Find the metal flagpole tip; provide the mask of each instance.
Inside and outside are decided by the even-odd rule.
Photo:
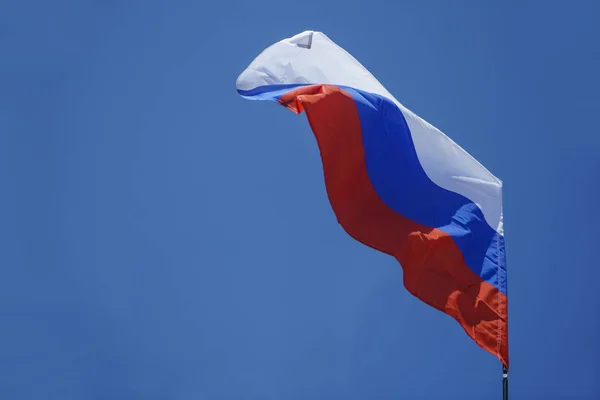
[[[503,365],[503,377],[502,381],[503,385],[503,400],[508,400],[508,369],[506,365]]]

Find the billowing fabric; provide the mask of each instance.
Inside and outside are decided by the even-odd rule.
[[[366,245],[395,257],[403,267],[405,288],[426,303],[456,319],[475,342],[508,365],[507,288],[502,213],[502,182],[444,134],[400,104],[358,61],[320,32],[308,31],[279,42],[264,50],[237,79],[237,91],[247,99],[277,101],[296,113],[305,112],[320,149],[328,197],[339,222],[349,235]]]

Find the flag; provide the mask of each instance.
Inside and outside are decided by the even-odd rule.
[[[391,95],[363,65],[321,32],[306,31],[276,43],[264,50],[238,77],[236,85],[239,94],[246,99],[274,101],[297,113],[305,112],[319,147],[328,197],[338,222],[351,237],[364,244],[396,258],[402,267],[404,285],[409,292],[425,303],[453,317],[476,343],[508,366],[508,342],[507,281],[502,206],[502,182],[445,134],[406,108]]]

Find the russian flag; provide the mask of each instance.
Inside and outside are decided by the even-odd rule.
[[[350,236],[368,246],[395,257],[403,268],[405,288],[422,301],[456,319],[474,341],[508,367],[507,296],[506,266],[502,214],[502,182],[447,136],[403,106],[380,84],[370,72],[348,53],[320,32],[307,31],[269,46],[239,76],[236,87],[240,95],[247,99],[275,101],[297,113],[305,112],[318,144],[322,160],[328,197],[338,221]]]

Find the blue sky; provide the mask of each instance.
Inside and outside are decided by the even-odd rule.
[[[336,222],[326,197],[317,145],[305,119],[275,105],[242,100],[235,91],[235,78],[266,45],[308,29],[321,30],[360,60],[401,102],[450,136],[504,181],[509,293],[510,399],[600,399],[600,290],[595,238],[599,222],[600,138],[597,127],[600,88],[599,5],[591,1],[425,1],[304,1],[300,2],[76,1],[23,1],[4,4],[0,22],[0,150],[2,165],[2,278],[0,282],[0,398],[14,399],[498,399],[501,391],[499,361],[476,346],[452,319],[426,306],[405,291],[398,262],[350,239]]]

